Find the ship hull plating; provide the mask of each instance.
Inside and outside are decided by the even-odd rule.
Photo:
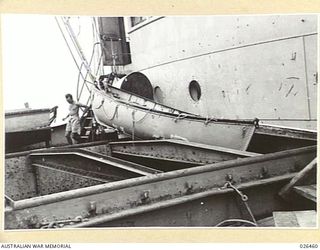
[[[264,15],[260,16],[204,16],[172,17],[152,18],[132,27],[126,27],[129,36],[132,63],[121,67],[121,73],[141,72],[149,78],[154,90],[155,100],[172,107],[203,116],[233,119],[251,119],[257,116],[264,123],[309,129],[316,129],[317,78],[317,15]],[[196,80],[200,85],[201,93],[199,100],[194,101],[190,95],[189,83]]]

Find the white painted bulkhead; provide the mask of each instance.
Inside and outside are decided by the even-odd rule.
[[[123,67],[124,73],[139,71],[145,74],[150,80],[156,92],[156,99],[166,105],[189,112],[212,117],[234,119],[251,119],[255,117],[262,119],[269,119],[262,122],[293,127],[316,129],[317,83],[317,15],[262,15],[260,16],[198,16],[150,18],[143,22],[127,30],[130,41],[132,63]],[[189,84],[193,79],[199,83],[201,90],[201,95],[198,101],[192,99],[189,92]]]

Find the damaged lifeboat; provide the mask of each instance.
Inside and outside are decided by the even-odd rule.
[[[106,89],[93,85],[91,94],[92,108],[96,121],[105,126],[111,126],[124,133],[132,135],[133,139],[168,139],[172,138],[218,146],[241,150],[246,150],[258,124],[258,119],[249,120],[215,119],[213,118],[203,117],[174,109],[156,102],[148,98],[140,96],[132,92],[127,91],[122,87],[131,84],[130,77],[132,78],[132,74],[121,79],[113,86],[107,85]],[[121,89],[114,86],[122,84]],[[142,73],[137,73],[141,79]]]

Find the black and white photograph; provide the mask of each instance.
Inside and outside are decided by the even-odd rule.
[[[317,211],[317,103],[318,81],[318,14],[289,14],[128,16],[93,16],[22,14],[1,14],[5,154],[4,158],[4,227],[5,231],[24,230],[30,231],[43,230],[134,228],[171,228],[304,229],[316,229],[318,220]]]

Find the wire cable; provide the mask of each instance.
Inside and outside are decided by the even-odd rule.
[[[241,223],[248,224],[255,227],[259,226],[255,223],[247,220],[241,219],[228,219],[226,220],[225,220],[221,222],[214,226],[215,227],[220,227],[227,223]]]
[[[85,78],[80,70],[80,66],[79,66],[77,61],[68,42],[61,27],[59,22],[56,16],[55,19],[59,28],[60,31],[66,44],[71,55],[80,73],[81,77],[85,80]],[[92,84],[94,83],[87,81],[88,82]]]

